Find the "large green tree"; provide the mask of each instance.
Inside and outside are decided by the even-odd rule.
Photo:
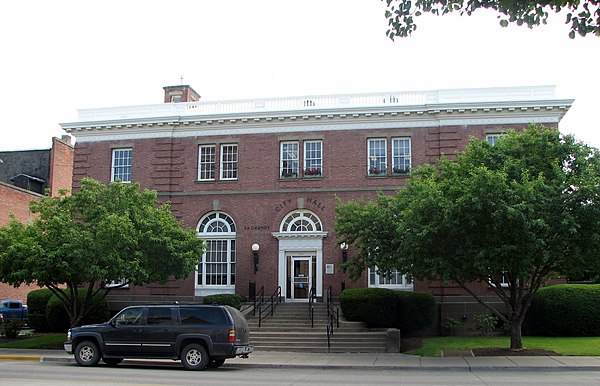
[[[590,33],[600,36],[600,2],[596,0],[528,0],[524,1],[486,0],[384,0],[387,4],[385,16],[388,20],[389,28],[385,33],[393,40],[395,36],[407,37],[418,28],[413,18],[425,13],[430,13],[436,15],[443,15],[453,12],[462,15],[470,15],[478,10],[485,9],[493,10],[499,14],[500,24],[505,27],[510,23],[521,25],[525,24],[530,28],[546,23],[549,12],[560,12],[565,11],[566,24],[570,24],[569,38],[574,38],[577,34],[584,36]]]
[[[60,299],[69,314],[71,327],[77,325],[93,306],[95,293],[105,297],[113,287],[105,286],[112,281],[119,281],[124,285],[166,281],[169,277],[184,278],[190,275],[200,260],[204,246],[193,230],[184,229],[175,218],[167,204],[159,205],[156,192],[148,190],[140,191],[138,184],[113,183],[105,185],[91,179],[82,179],[80,189],[74,194],[69,196],[64,193],[55,197],[45,197],[30,204],[30,211],[38,216],[29,224],[23,224],[12,219],[8,225],[0,228],[0,281],[16,286],[33,283],[47,287]],[[79,288],[88,288],[83,300],[78,299],[77,292]]]
[[[419,279],[438,279],[456,283],[511,327],[511,349],[522,349],[521,326],[535,292],[557,275],[576,275],[586,270],[598,272],[600,239],[600,155],[597,150],[578,142],[572,136],[561,136],[557,129],[531,127],[521,132],[512,132],[492,146],[481,140],[471,140],[463,153],[457,153],[455,161],[442,158],[437,164],[418,167],[405,188],[392,196],[380,195],[376,201],[352,201],[338,204],[335,230],[341,242],[354,243],[358,255],[350,260],[350,272],[355,278],[369,267],[375,266],[382,273],[393,271],[407,272]],[[486,282],[505,306],[505,310],[496,309],[482,299],[469,283]]]

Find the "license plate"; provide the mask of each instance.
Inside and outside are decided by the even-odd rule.
[[[253,352],[253,346],[242,346],[244,347],[240,347],[236,348],[236,355],[244,354],[248,354]]]

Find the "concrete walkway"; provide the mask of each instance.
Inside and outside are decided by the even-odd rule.
[[[389,370],[452,370],[461,371],[500,370],[535,371],[600,371],[600,357],[564,356],[543,356],[467,357],[455,357],[435,358],[389,353],[334,353],[330,354],[256,351],[247,358],[238,358],[228,359],[223,367],[238,368],[309,368],[334,369]],[[75,363],[72,356],[61,350],[0,349],[0,360],[19,360],[41,362],[52,362]],[[132,362],[141,362],[134,360],[127,360],[123,363]],[[167,363],[176,363],[168,359]]]

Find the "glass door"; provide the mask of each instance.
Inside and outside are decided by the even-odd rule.
[[[292,301],[308,301],[309,293],[312,286],[312,271],[311,256],[298,256],[291,258],[291,282],[292,286],[291,297]]]

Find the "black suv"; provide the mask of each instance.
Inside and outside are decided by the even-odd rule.
[[[221,366],[227,358],[232,358],[236,356],[245,357],[253,351],[253,347],[249,345],[249,334],[247,321],[238,309],[228,306],[191,305],[156,305],[154,306],[134,306],[125,308],[106,323],[72,328],[68,332],[64,348],[70,354],[74,354],[76,362],[83,366],[96,366],[101,358],[107,365],[116,365],[126,358],[167,358],[175,360],[180,359],[185,368],[191,370],[201,370],[207,367],[214,368]]]

